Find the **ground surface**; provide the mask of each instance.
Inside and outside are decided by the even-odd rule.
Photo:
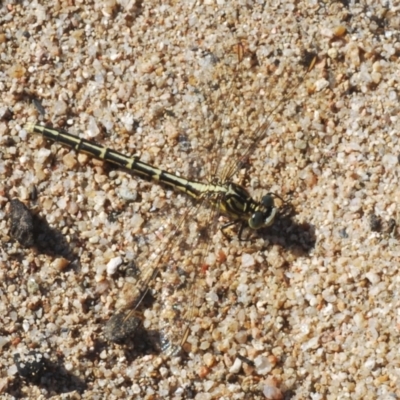
[[[399,244],[399,141],[400,19],[398,2],[232,1],[167,2],[151,1],[63,2],[3,2],[0,11],[0,232],[0,398],[61,399],[191,399],[394,399],[400,397],[399,312],[400,307]],[[260,133],[261,140],[234,179],[243,184],[256,199],[271,190],[290,202],[293,212],[245,242],[238,242],[234,227],[229,241],[218,229],[217,216],[196,211],[186,217],[188,199],[173,191],[26,133],[24,124],[36,120],[58,126],[183,176],[205,179],[215,164],[221,172]],[[112,343],[105,334],[106,321],[128,301],[138,278],[152,262],[151,255],[164,246],[166,250],[148,300],[140,310],[143,325],[122,344]],[[151,336],[171,330],[170,337],[179,341],[186,322],[170,323],[168,313],[183,316],[192,299],[199,312],[189,319],[191,331],[179,358],[160,353]],[[32,222],[23,210],[19,225],[11,206],[11,199],[20,199],[32,213]],[[154,229],[185,218],[178,235],[170,236]],[[198,228],[207,225],[206,246],[194,239]],[[315,67],[304,77],[313,53],[317,56]],[[30,352],[34,360],[22,365],[19,357]],[[35,238],[23,231],[35,225]],[[266,120],[270,122],[261,133],[258,129]],[[277,114],[269,114],[278,105]]]

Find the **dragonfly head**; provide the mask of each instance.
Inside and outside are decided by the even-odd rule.
[[[248,224],[251,229],[259,229],[263,227],[267,227],[273,225],[278,210],[275,206],[274,199],[275,197],[279,197],[272,193],[269,193],[262,197],[261,201],[251,216],[248,220]]]

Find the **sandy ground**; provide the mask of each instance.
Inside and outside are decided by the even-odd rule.
[[[0,9],[0,233],[0,399],[331,399],[395,399],[400,397],[399,184],[399,158],[400,2],[240,1],[109,1],[99,2],[3,2]],[[280,215],[273,227],[251,234],[250,240],[238,242],[238,228],[233,226],[227,239],[217,227],[224,222],[208,208],[197,209],[184,195],[27,133],[24,124],[36,121],[51,124],[178,174],[203,180],[236,164],[249,144],[257,143],[244,166],[233,178],[258,199],[267,192],[277,193],[291,205],[291,215]],[[112,343],[105,327],[109,318],[130,301],[139,279],[154,268],[160,269],[146,300],[137,311],[142,325],[120,343]],[[32,243],[19,243],[12,234],[21,223],[10,220],[12,198],[21,200],[35,216]],[[180,355],[161,353],[157,335],[176,347],[188,323],[189,335]],[[30,352],[45,359],[25,364],[19,358]],[[177,235],[169,235],[167,228],[181,220]],[[305,74],[313,54],[317,56],[314,68]],[[203,226],[207,228],[199,240],[196,232]],[[161,259],[150,258],[161,249]]]

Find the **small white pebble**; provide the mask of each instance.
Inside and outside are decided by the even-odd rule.
[[[205,353],[203,357],[203,360],[206,366],[208,367],[212,367],[215,361],[215,358],[213,354],[211,353]]]
[[[8,376],[12,376],[16,374],[18,371],[16,365],[12,365],[9,369],[8,367],[7,374]]]
[[[326,79],[322,78],[318,80],[317,80],[314,85],[315,85],[315,90],[318,92],[328,87],[329,85],[329,83]]]
[[[365,274],[366,278],[371,282],[369,283],[375,284],[380,282],[380,276],[377,274],[372,272],[368,272]]]
[[[58,200],[56,204],[57,204],[58,208],[64,210],[66,208],[67,202],[66,204],[66,199],[64,198],[62,198]]]
[[[277,387],[269,384],[265,384],[264,386],[263,384],[263,393],[266,399],[271,400],[279,400],[283,399],[283,394],[281,390]]]
[[[261,356],[257,356],[254,360],[254,362],[256,369],[257,373],[261,375],[264,375],[270,372],[273,366],[272,365],[267,357],[263,355],[259,355]]]
[[[96,120],[95,118],[91,117],[90,116],[86,132],[90,138],[94,138],[99,135],[100,131],[97,125]]]
[[[304,352],[309,350],[310,349],[316,349],[319,345],[320,338],[319,336],[315,336],[306,342],[301,345],[301,348]]]
[[[116,272],[118,268],[122,263],[123,262],[121,257],[115,257],[108,262],[107,267],[107,275],[111,276]]]
[[[72,371],[73,369],[73,364],[71,363],[67,363],[63,366],[65,366],[66,371]]]
[[[45,148],[40,148],[36,153],[36,161],[40,164],[44,164],[48,158],[50,156],[51,152],[49,149]]]
[[[209,380],[205,380],[203,386],[204,384],[204,389],[207,393],[208,392],[216,385],[215,381]]]
[[[238,358],[236,358],[232,366],[229,368],[229,372],[233,374],[238,374],[242,366],[242,361]]]
[[[131,388],[132,392],[135,394],[140,394],[141,390],[140,386],[137,384],[133,384]],[[129,376],[129,374],[126,375]]]
[[[35,279],[32,277],[30,277],[27,282],[27,288],[29,293],[33,294],[35,293],[39,290],[39,286]]]
[[[104,350],[100,353],[100,359],[104,360],[105,359],[107,358],[107,352],[108,351]]]
[[[67,212],[70,214],[75,215],[79,210],[79,208],[76,202],[72,201],[67,204]]]
[[[68,105],[63,100],[59,100],[54,103],[53,112],[53,114],[58,115],[62,115],[66,114],[67,109]]]
[[[22,324],[23,329],[26,333],[27,332],[30,330],[30,323],[29,325],[28,321],[24,320]]]
[[[118,194],[120,198],[128,202],[133,202],[137,200],[137,195],[138,197],[137,191],[133,191],[128,189],[124,187],[122,187],[119,191],[118,189]]]
[[[206,350],[210,348],[210,343],[207,341],[203,341],[202,343],[201,341],[200,348],[202,350]]]
[[[19,132],[18,136],[24,141],[25,141],[28,135],[27,136],[27,131],[25,129],[21,129]],[[4,114],[0,109],[0,115],[4,115]]]
[[[338,56],[338,50],[335,48],[330,48],[327,53],[330,58],[332,59],[336,59]]]
[[[94,236],[89,238],[89,242],[92,244],[94,244],[98,243],[100,239],[98,235],[96,235]]]
[[[121,117],[121,121],[124,125],[124,126],[127,131],[131,131],[133,129],[133,125],[135,120],[133,115],[129,113],[127,113]]]
[[[241,263],[243,268],[247,268],[251,267],[255,265],[255,261],[254,257],[248,254],[244,253],[241,258]]]
[[[353,318],[355,323],[358,328],[360,328],[364,327],[365,321],[365,319],[362,313],[356,313]]]
[[[326,302],[332,303],[336,301],[337,300],[337,296],[333,293],[332,292],[331,288],[328,288],[322,291],[322,296]]]
[[[382,78],[382,74],[377,72],[373,72],[371,75],[372,79],[375,84],[379,84]]]
[[[9,341],[9,339],[8,338],[4,336],[0,336],[0,349],[2,349],[4,345],[6,345]]]
[[[144,222],[144,219],[138,214],[134,214],[131,219],[130,221],[132,225],[132,232],[133,234],[138,232],[141,226]]]
[[[388,153],[390,154],[385,154],[382,158],[382,163],[385,167],[386,169],[390,170],[396,166],[397,164],[398,166],[398,159],[396,155],[394,154],[392,154]]]

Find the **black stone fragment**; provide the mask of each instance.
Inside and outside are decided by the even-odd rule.
[[[379,217],[372,213],[370,215],[370,227],[371,231],[377,232],[381,231],[382,227],[382,223],[380,218]]]
[[[11,206],[11,210],[10,215],[11,225],[10,232],[13,237],[18,240],[19,243],[25,247],[31,247],[34,243],[34,228],[33,217],[30,211],[22,202],[17,199],[14,199],[10,201]]]
[[[19,376],[23,378],[30,381],[35,382],[39,382],[42,375],[47,372],[47,360],[41,352],[35,351],[30,351],[26,354],[20,353],[15,353],[13,356]]]
[[[131,311],[126,310],[122,312],[119,312],[114,315],[108,320],[104,329],[104,334],[107,339],[108,340],[115,343],[120,343],[133,336],[134,336],[140,325],[141,325],[142,319],[138,317],[138,313]]]

